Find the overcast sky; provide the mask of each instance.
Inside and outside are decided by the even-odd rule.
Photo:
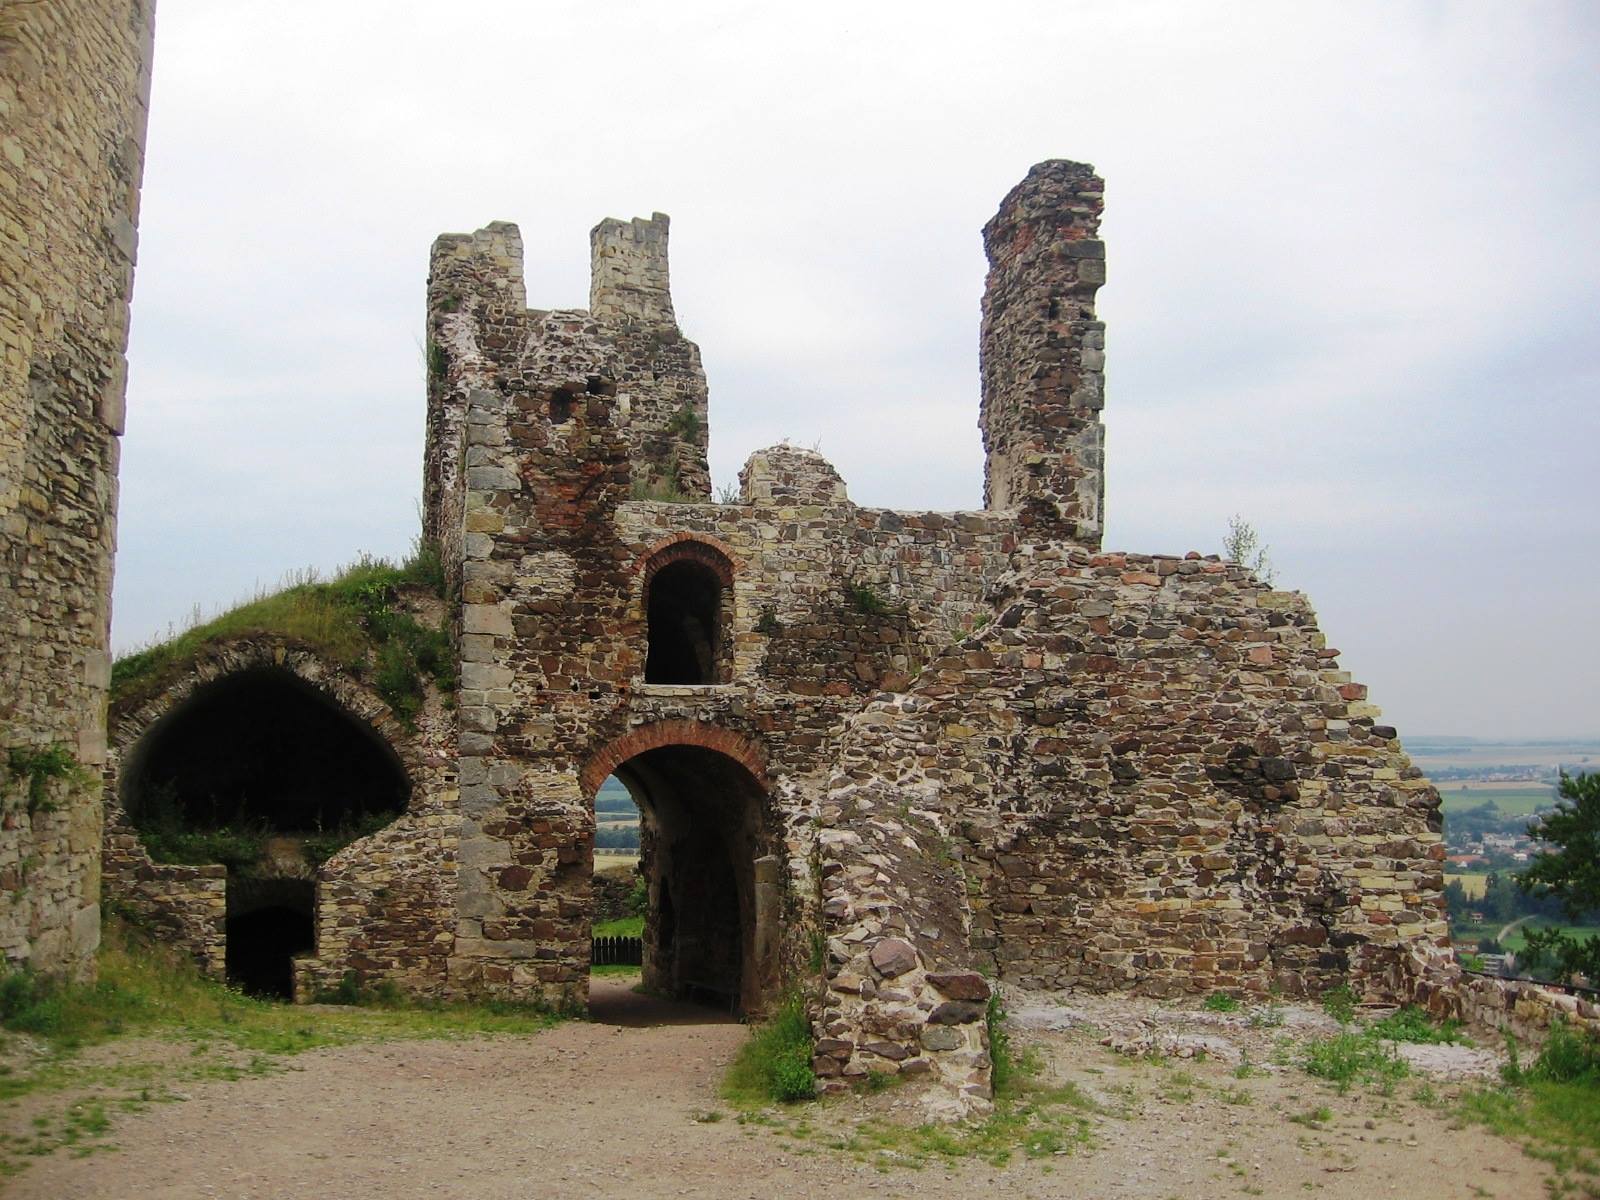
[[[981,506],[977,357],[983,223],[1032,162],[1052,156],[1092,162],[1107,180],[1107,548],[1217,552],[1230,514],[1243,513],[1270,544],[1279,585],[1309,592],[1332,644],[1404,734],[1600,736],[1600,416],[1600,337],[1600,6],[1589,4],[826,3],[770,4],[160,0],[132,340],[112,641],[122,652],[308,565],[328,571],[362,551],[401,556],[416,533],[423,430],[422,307],[428,248],[435,236],[505,218],[522,226],[533,306],[587,304],[587,231],[600,217],[671,213],[674,305],[710,374],[713,476],[730,482],[749,452],[778,439],[820,444],[861,504],[947,509]]]

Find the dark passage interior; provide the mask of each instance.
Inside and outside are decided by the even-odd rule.
[[[742,765],[721,753],[691,746],[675,746],[646,751],[615,770],[638,803],[641,811],[641,867],[650,891],[644,931],[644,984],[662,993],[734,1011],[760,1012],[776,978],[771,932],[776,918],[776,893],[761,866],[766,850],[763,789]]]
[[[158,861],[224,863],[228,866],[226,962],[228,980],[254,994],[291,996],[291,957],[314,949],[313,895],[316,862],[305,844],[313,838],[324,856],[342,843],[374,831],[405,810],[410,783],[396,753],[368,725],[289,671],[260,667],[236,673],[200,687],[151,728],[124,766],[123,803],[147,848]]]
[[[230,879],[226,933],[226,972],[229,982],[249,994],[289,999],[293,996],[291,959],[314,949],[313,897],[315,884],[309,879]]]
[[[649,581],[647,600],[648,643],[645,673],[645,682],[671,684],[706,684],[715,682],[722,595],[722,585],[714,571],[702,563],[683,559],[660,568]]]
[[[404,811],[410,784],[394,751],[366,725],[289,671],[253,668],[200,687],[147,733],[126,773],[125,806],[138,827],[175,822],[188,829],[258,828],[277,833],[332,831]]]

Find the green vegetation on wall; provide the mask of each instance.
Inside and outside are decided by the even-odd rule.
[[[29,814],[52,811],[55,806],[50,794],[51,783],[65,780],[85,787],[92,781],[93,775],[80,764],[67,746],[61,742],[44,746],[15,745],[6,750],[4,759],[0,761],[0,805],[9,810],[23,807]]]
[[[113,666],[111,688],[113,701],[134,704],[157,693],[210,642],[263,634],[303,643],[333,663],[365,676],[401,720],[409,724],[420,710],[426,676],[447,693],[455,688],[454,669],[447,621],[436,628],[423,625],[397,603],[404,589],[423,589],[442,595],[445,578],[436,546],[421,542],[403,565],[365,556],[324,583],[312,572],[164,641],[118,659]]]

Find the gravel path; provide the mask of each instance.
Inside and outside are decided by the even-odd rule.
[[[596,980],[593,1023],[569,1022],[532,1038],[367,1044],[299,1055],[281,1075],[195,1086],[186,1101],[116,1118],[112,1150],[77,1158],[61,1151],[38,1161],[4,1188],[15,1200],[91,1200],[315,1197],[321,1200],[427,1197],[526,1200],[531,1197],[698,1197],[779,1200],[823,1194],[960,1198],[991,1190],[1009,1200],[1052,1197],[1288,1196],[1435,1198],[1540,1196],[1542,1172],[1516,1148],[1474,1129],[1450,1130],[1446,1114],[1408,1100],[1334,1094],[1289,1069],[1239,1081],[1221,1057],[1165,1064],[1113,1054],[1078,1001],[1062,1021],[1032,1020],[1017,1036],[1040,1047],[1052,1075],[1076,1082],[1117,1114],[1095,1118],[1094,1145],[1065,1157],[1016,1158],[1003,1170],[973,1160],[885,1172],[810,1138],[705,1115],[718,1110],[717,1081],[745,1031],[700,1009],[634,997],[624,980]],[[837,1129],[912,1105],[892,1091],[883,1096],[812,1108],[811,1124]],[[1287,1118],[1324,1104],[1332,1119],[1309,1127]]]

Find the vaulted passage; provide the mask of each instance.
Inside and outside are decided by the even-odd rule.
[[[122,802],[148,851],[160,862],[223,862],[228,866],[226,967],[229,981],[255,994],[291,996],[292,957],[314,950],[313,895],[317,865],[341,845],[376,830],[405,810],[411,784],[394,750],[366,723],[290,671],[254,667],[201,686],[153,726],[124,762]]]
[[[253,827],[276,833],[324,832],[357,825],[371,816],[403,812],[411,786],[394,751],[367,725],[289,671],[266,668],[241,671],[198,688],[146,734],[124,772],[124,805],[138,827],[174,820],[191,831]]]
[[[688,558],[665,565],[650,578],[647,597],[648,647],[645,674],[646,682],[669,684],[706,684],[716,682],[722,615],[722,582],[708,566]]]
[[[662,993],[735,1011],[758,1013],[764,1009],[777,983],[778,863],[767,828],[764,791],[747,769],[730,757],[696,746],[667,746],[643,752],[614,770],[638,803],[641,811],[642,868],[650,890],[644,933],[644,984]]]

